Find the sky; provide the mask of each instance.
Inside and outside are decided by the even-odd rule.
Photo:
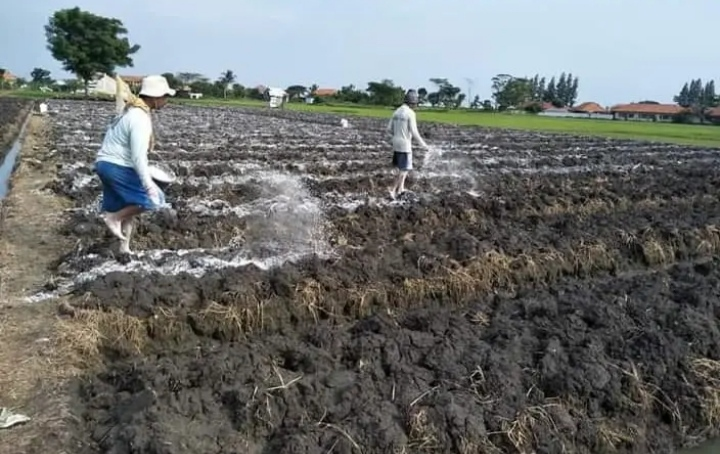
[[[44,0],[7,2],[0,17],[0,66],[19,76],[27,78],[34,67],[49,69],[55,79],[69,77],[47,51],[43,27],[55,10],[77,6],[99,15],[119,18],[127,28],[130,41],[142,47],[134,57],[134,67],[117,69],[120,74],[141,75],[169,72],[197,72],[215,80],[225,70],[232,69],[244,86],[318,85],[324,88],[337,88],[350,84],[364,88],[370,80],[390,79],[406,88],[432,87],[429,78],[444,78],[481,99],[491,98],[491,78],[500,72],[517,76],[543,75],[547,77],[566,71],[579,77],[579,102],[594,101],[604,105],[646,100],[670,103],[685,82],[695,77],[707,80],[719,77],[720,47],[715,39],[720,7],[719,0],[342,0],[209,0],[186,2],[175,0]]]

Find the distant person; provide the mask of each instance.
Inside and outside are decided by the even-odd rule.
[[[395,110],[387,126],[387,131],[392,134],[392,144],[393,152],[392,165],[398,172],[394,186],[389,188],[390,196],[394,199],[405,192],[405,181],[408,174],[413,168],[412,161],[412,141],[413,137],[426,151],[428,146],[420,135],[417,127],[416,114],[414,110],[418,104],[418,95],[416,91],[411,89],[407,91],[402,105]]]
[[[166,105],[168,96],[175,96],[175,90],[170,88],[166,79],[160,75],[146,76],[142,81],[139,97],[131,96],[121,114],[115,117],[108,128],[96,159],[95,170],[101,181],[103,190],[102,203],[103,220],[112,233],[122,241],[120,249],[120,253],[130,253],[129,244],[135,217],[145,211],[159,208],[164,202],[164,194],[152,178],[148,160],[148,152],[151,148],[154,140],[152,122],[150,112]]]

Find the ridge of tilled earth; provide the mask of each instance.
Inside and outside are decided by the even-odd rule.
[[[401,208],[359,207],[353,214],[330,219],[336,239],[346,238],[337,258],[327,261],[312,258],[281,266],[269,272],[246,269],[209,270],[204,277],[176,276],[151,273],[112,272],[76,287],[75,293],[95,297],[83,299],[83,306],[98,301],[103,307],[123,306],[142,313],[167,304],[178,307],[168,292],[192,306],[218,300],[227,292],[235,292],[244,285],[260,289],[256,296],[262,300],[297,298],[293,290],[311,279],[318,282],[327,303],[353,289],[402,287],[404,281],[452,275],[452,270],[478,268],[480,273],[492,265],[489,255],[494,254],[508,260],[526,257],[531,260],[546,257],[541,264],[542,270],[500,269],[507,278],[514,275],[513,286],[527,279],[541,282],[556,275],[569,274],[585,275],[589,272],[613,272],[703,256],[718,252],[720,213],[714,197],[667,200],[660,204],[637,204],[629,211],[604,211],[580,216],[576,213],[538,215],[531,212],[515,217],[506,203],[448,195],[440,204],[416,204]],[[139,226],[138,233],[146,236],[146,244],[181,249],[195,247],[205,231],[213,231],[216,237],[227,230],[229,236],[243,230],[243,221],[231,215],[218,218],[188,218],[155,219],[153,224]],[[59,275],[87,272],[114,258],[113,253],[101,244],[94,243],[84,249],[71,252],[58,269]],[[230,259],[236,252],[232,248],[189,252],[182,256],[183,262],[208,256]],[[161,266],[179,259],[171,250],[162,255],[139,256],[134,259]],[[91,225],[83,216],[76,214],[82,225]],[[225,230],[223,225],[237,226]],[[502,279],[492,287],[501,286]]]
[[[718,397],[720,342],[718,289],[720,285],[720,260],[704,263],[681,263],[663,271],[584,281],[567,280],[511,298],[496,297],[480,300],[462,311],[444,307],[413,310],[396,317],[378,313],[344,327],[318,324],[274,334],[251,336],[236,343],[203,342],[168,356],[161,353],[111,364],[109,370],[80,387],[86,425],[99,451],[172,454],[185,452],[222,453],[337,453],[458,452],[642,452],[671,453],[674,447],[719,434],[713,422],[713,396]]]

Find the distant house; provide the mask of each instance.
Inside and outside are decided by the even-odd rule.
[[[716,123],[720,122],[720,107],[714,107],[706,110],[705,113],[708,119],[715,123]]]
[[[307,104],[313,104],[316,98],[321,98],[333,96],[338,93],[338,89],[326,88],[319,88],[314,91],[305,93],[303,97]]]
[[[192,90],[190,86],[189,85],[185,85],[176,91],[176,96],[180,98],[198,99],[202,98],[203,94],[202,93],[192,92]]]
[[[263,93],[264,98],[268,103],[269,107],[273,108],[282,107],[284,106],[288,99],[288,95],[286,91],[281,88],[272,87],[268,87]]]
[[[119,75],[119,78],[128,85],[132,92],[138,92],[142,83],[144,76],[130,75]]]
[[[576,113],[594,114],[603,113],[607,113],[607,109],[595,102],[585,102],[571,108],[570,111]]]
[[[593,102],[585,102],[576,106],[568,108],[557,108],[548,103],[542,103],[543,110],[537,114],[543,116],[563,118],[593,119],[606,120],[612,120],[613,116],[604,108],[597,103]]]
[[[338,89],[326,88],[318,88],[311,94],[315,97],[326,97],[333,96],[338,93]]]
[[[631,103],[614,106],[608,110],[613,115],[613,119],[622,120],[657,121],[662,121],[667,122],[672,121],[676,115],[689,112],[687,108],[675,104]]]
[[[541,111],[544,112],[567,113],[570,110],[566,107],[557,107],[550,103],[543,103],[541,106]]]
[[[18,78],[13,74],[11,72],[6,70],[0,79],[0,86],[2,87],[11,86],[15,84]]]

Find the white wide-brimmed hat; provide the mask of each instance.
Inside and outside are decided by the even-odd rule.
[[[140,93],[138,94],[150,97],[156,97],[173,96],[176,94],[176,90],[170,88],[166,78],[160,75],[150,75],[143,78]]]

